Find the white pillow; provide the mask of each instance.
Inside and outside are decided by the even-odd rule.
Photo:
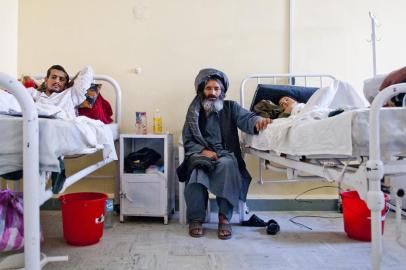
[[[0,89],[0,111],[5,112],[13,111],[17,112],[21,112],[21,108],[16,98],[11,94],[5,91]]]
[[[349,83],[341,81],[336,81],[335,80],[334,85],[336,89],[336,94],[329,107],[330,109],[334,109],[341,108],[345,106],[349,107],[362,108],[366,107],[369,105],[366,99],[349,84]]]
[[[300,112],[303,113],[311,111],[316,108],[321,109],[332,109],[332,110],[346,106],[362,108],[367,106],[367,101],[360,95],[354,89],[349,83],[341,81],[335,80],[330,86],[321,88],[314,93],[308,101],[305,106]]]
[[[332,85],[318,89],[310,98],[306,103],[300,113],[305,113],[313,110],[316,108],[328,108],[335,95],[336,91],[332,83]]]
[[[388,74],[379,74],[381,75],[376,75],[375,77],[364,80],[364,82],[363,91],[366,99],[372,104],[372,102],[375,97],[379,92],[379,89],[381,84]]]

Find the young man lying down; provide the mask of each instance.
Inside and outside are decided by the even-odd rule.
[[[38,112],[48,115],[52,115],[57,114],[57,118],[68,119],[72,119],[76,117],[76,109],[86,98],[87,89],[89,89],[93,80],[93,69],[88,65],[79,72],[77,78],[69,83],[69,75],[63,67],[59,65],[52,65],[47,71],[46,77],[44,78],[43,91],[39,91],[33,87],[28,87],[27,89],[37,105]],[[10,112],[8,111],[21,112],[21,109],[18,103],[12,95],[2,91],[0,93],[0,111]]]
[[[87,89],[89,89],[93,80],[93,69],[89,66],[84,67],[79,73],[76,79],[71,84],[71,86],[68,85],[69,81],[69,75],[63,67],[59,65],[53,65],[48,70],[44,82],[44,91],[42,92],[34,88],[28,88],[29,91],[35,102],[41,104],[47,104],[54,105],[64,110],[67,118],[72,118],[76,117],[76,107],[80,105],[86,98]]]

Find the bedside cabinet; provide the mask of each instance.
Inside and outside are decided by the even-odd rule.
[[[124,216],[144,216],[163,217],[165,225],[168,223],[169,214],[174,212],[175,202],[175,185],[173,146],[173,138],[172,134],[161,134],[163,135],[149,134],[144,135],[136,134],[120,134],[120,221],[124,222]],[[151,149],[160,154],[161,158],[156,162],[154,168],[145,170],[131,170],[129,166],[125,164],[125,158],[131,153],[133,153],[145,147]]]

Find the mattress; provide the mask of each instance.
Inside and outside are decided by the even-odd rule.
[[[114,146],[113,133],[118,138],[118,126],[114,124],[110,125],[101,124],[100,121],[95,121],[85,117],[78,117],[73,120],[64,120],[43,118],[39,118],[39,159],[40,171],[53,171],[60,172],[58,157],[80,154],[86,152],[85,149],[103,149],[103,154],[104,158],[109,157],[113,159],[117,159],[116,152]],[[17,171],[22,169],[22,118],[2,115],[0,115],[0,152],[0,175],[11,172]]]
[[[301,120],[277,119],[258,135],[252,135],[244,134],[244,141],[246,145],[259,150],[271,150],[277,153],[305,156],[316,155],[349,156],[368,156],[369,150],[369,109],[358,109],[360,110],[347,111],[333,117],[318,120],[314,119]],[[406,153],[406,108],[383,108],[381,111],[380,142],[382,155],[385,160],[392,156]]]

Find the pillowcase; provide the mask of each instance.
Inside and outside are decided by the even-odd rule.
[[[366,99],[372,104],[372,102],[375,97],[379,92],[379,89],[383,81],[386,77],[389,74],[379,74],[374,77],[364,80],[363,89],[364,94]]]
[[[341,81],[336,80],[329,86],[321,88],[315,92],[307,102],[304,107],[301,111],[301,114],[312,110],[315,108],[330,109],[334,110],[346,106],[358,108],[366,107],[366,101],[355,90],[349,83]]]
[[[318,88],[314,87],[307,87],[287,85],[277,85],[259,84],[256,89],[250,110],[253,111],[255,105],[262,100],[269,100],[275,104],[278,104],[280,99],[285,96],[291,97],[300,103],[306,103],[312,95],[316,92]]]
[[[98,96],[100,92],[101,86],[101,84],[94,84],[92,83],[85,96],[86,96],[86,100],[82,102],[79,106],[79,108],[92,108],[95,103]]]

